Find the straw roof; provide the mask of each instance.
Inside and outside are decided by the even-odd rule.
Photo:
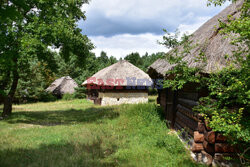
[[[230,39],[225,37],[219,33],[219,20],[226,23],[228,20],[228,15],[232,15],[235,19],[236,18],[240,17],[240,9],[243,3],[243,0],[240,0],[232,4],[225,9],[217,15],[212,18],[202,25],[198,30],[193,33],[189,39],[193,43],[191,44],[196,46],[182,59],[187,62],[189,67],[202,67],[204,73],[209,73],[217,71],[221,69],[226,66],[227,66],[228,62],[225,58],[225,55],[231,55],[234,50],[236,50],[236,47],[230,44]],[[165,76],[166,72],[172,69],[175,65],[168,63],[166,59],[159,59],[153,63],[149,68],[149,73],[153,73],[151,72],[154,71],[162,76]],[[195,62],[195,58],[199,56],[201,52],[205,54],[207,60],[205,64],[200,62]],[[178,48],[179,53],[183,51],[183,45]],[[174,53],[172,49],[169,53],[169,54]]]
[[[100,79],[105,83],[104,85],[108,86],[106,82],[110,79],[116,80],[117,79],[125,81],[119,85],[118,84],[118,82],[113,84],[116,86],[147,86],[146,85],[146,83],[141,84],[141,83],[136,82],[136,85],[129,85],[128,81],[127,83],[127,78],[136,78],[137,81],[143,79],[152,82],[152,81],[148,74],[147,74],[143,71],[137,67],[125,60],[123,60],[103,69],[92,76],[91,78],[96,78],[96,82],[94,82],[92,83],[98,85],[98,80],[100,80]],[[88,85],[87,80],[81,85]]]
[[[63,77],[56,80],[45,90],[48,92],[50,92],[56,95],[59,95],[60,96],[64,94],[73,94],[75,92],[75,88],[79,87],[78,86],[78,85],[71,77],[67,76],[65,77]]]

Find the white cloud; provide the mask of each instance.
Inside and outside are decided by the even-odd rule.
[[[102,0],[92,0],[89,5],[86,5],[81,9],[86,11],[87,21],[83,23],[81,21],[79,26],[83,28],[84,33],[92,36],[99,35],[110,36],[120,34],[128,33],[133,34],[148,33],[161,34],[163,28],[167,28],[169,31],[173,31],[181,24],[192,24],[196,22],[201,17],[209,17],[214,15],[223,9],[225,6],[214,8],[216,7],[206,7],[207,0],[153,0],[105,0],[105,2]]]
[[[162,36],[164,35],[155,35],[151,33],[148,33],[144,34],[133,35],[129,34],[122,34],[109,37],[99,36],[91,36],[89,37],[92,41],[96,47],[97,48],[93,50],[97,56],[99,56],[101,52],[102,51],[103,51],[107,52],[108,56],[114,56],[118,59],[123,58],[127,55],[133,52],[139,52],[141,56],[142,55],[144,55],[147,51],[150,55],[151,53],[162,52],[167,52],[168,50],[164,46],[160,45],[157,41],[162,41]],[[196,30],[209,19],[211,18],[209,17],[201,17],[193,24],[180,24],[178,28],[181,33],[181,34],[186,33],[191,34]]]
[[[87,19],[84,23],[80,22],[79,27],[83,28],[83,33],[88,35],[97,48],[93,51],[99,56],[101,51],[106,51],[110,57],[112,55],[118,58],[123,57],[132,52],[138,52],[142,55],[146,53],[166,52],[167,50],[164,46],[158,45],[157,40],[162,40],[163,33],[162,29],[165,28],[171,32],[178,28],[182,33],[187,32],[191,34],[210,18],[221,11],[228,3],[221,7],[206,7],[207,0],[150,0],[104,0],[91,0],[89,5],[84,5],[82,10],[86,11]]]
[[[166,13],[169,11],[176,11],[176,12],[172,14],[177,14],[182,9],[186,9],[190,8],[195,9],[206,9],[206,0],[184,0],[186,1],[180,0],[153,0],[155,1],[149,0],[105,0],[105,2],[102,1],[104,0],[92,0],[91,2],[90,0],[90,5],[84,5],[83,10],[87,10],[87,12],[93,10],[98,11],[96,10],[101,11],[108,17],[118,17],[125,16],[131,18],[154,18],[157,16],[162,16],[164,17],[164,15],[160,15]]]
[[[185,33],[191,34],[195,31],[207,21],[212,17],[198,17],[197,21],[195,23],[191,24],[180,24],[178,27],[178,29],[182,34]]]
[[[145,34],[141,34],[135,35],[126,34],[116,35],[111,37],[97,36],[91,36],[90,38],[97,48],[93,50],[96,54],[98,56],[99,56],[101,51],[105,51],[110,56],[114,56],[118,59],[122,57],[123,58],[130,53],[135,52],[139,52],[141,56],[142,55],[144,55],[147,51],[150,55],[151,53],[162,52],[166,52],[167,50],[165,47],[157,43],[157,41],[162,39],[162,36],[158,35],[154,35],[149,33]]]

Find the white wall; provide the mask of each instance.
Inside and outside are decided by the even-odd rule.
[[[145,92],[145,93],[140,92],[136,93],[137,92],[125,93],[101,93],[100,91],[99,96],[99,98],[102,98],[102,102],[101,104],[102,106],[115,105],[126,104],[130,104],[147,103],[148,101],[148,93]]]

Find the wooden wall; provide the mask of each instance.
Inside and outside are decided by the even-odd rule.
[[[158,90],[158,96],[157,100],[158,104],[161,104],[159,105],[163,108],[164,112],[166,108],[166,103],[167,93],[167,89],[162,89],[164,90]]]
[[[219,160],[224,155],[228,155],[228,153],[232,153],[235,151],[233,147],[227,144],[225,137],[220,134],[216,133],[209,128],[204,120],[201,115],[193,111],[193,107],[197,106],[199,98],[203,97],[208,95],[208,90],[204,89],[197,90],[197,85],[189,84],[182,89],[177,92],[167,89],[159,90],[159,94],[158,101],[162,107],[164,111],[166,118],[171,128],[182,131],[180,137],[190,144],[192,151],[197,155],[197,161],[205,162],[206,164],[210,165],[214,162]]]
[[[187,132],[188,130],[189,135],[193,136],[195,130],[196,132],[198,125],[198,120],[197,115],[196,113],[192,111],[192,108],[197,105],[198,105],[199,93],[195,90],[192,88],[190,89],[183,89],[177,92],[176,105],[176,111],[174,127],[177,129],[186,129]]]
[[[186,128],[184,129],[189,129],[190,135],[193,135],[193,132],[198,129],[197,128],[198,124],[198,120],[195,113],[192,110],[193,107],[198,104],[199,94],[197,91],[196,93],[194,88],[190,89],[186,88],[182,90],[177,92],[170,89],[166,89],[160,90],[158,92],[158,100],[157,98],[158,104],[160,104],[161,105],[164,111],[167,121],[168,121],[171,128],[181,129]]]
[[[170,89],[166,89],[158,90],[158,94],[157,103],[160,104],[163,109],[166,119],[169,125],[173,129],[179,130],[183,133],[180,133],[180,137],[186,141],[190,145],[192,150],[195,155],[195,159],[200,162],[207,163],[205,164],[210,165],[213,163],[221,165],[222,163],[227,164],[223,160],[223,156],[234,156],[235,149],[227,143],[226,138],[219,133],[215,133],[212,129],[208,127],[206,123],[200,114],[196,113],[192,110],[194,106],[198,105],[199,98],[208,96],[208,91],[206,88],[197,90],[198,85],[190,83],[184,86],[184,88],[176,92],[175,92]],[[158,73],[158,72],[151,68],[148,73],[152,79],[165,78]]]

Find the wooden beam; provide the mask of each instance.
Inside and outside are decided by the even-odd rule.
[[[177,112],[176,115],[176,120],[177,120],[183,124],[184,124],[184,127],[188,127],[194,131],[198,130],[198,122],[197,122],[182,114],[181,112]]]
[[[183,106],[187,107],[187,108],[191,109],[199,104],[197,103],[199,102],[192,100],[190,100],[182,98],[178,98],[178,103],[182,105]]]
[[[182,120],[177,117],[176,116],[175,124],[179,125],[181,128],[181,130],[185,130],[192,136],[194,136],[194,130],[192,130],[188,125],[187,127],[187,123],[186,125]]]
[[[188,117],[198,122],[199,120],[197,116],[197,113],[194,112],[190,109],[185,107],[180,104],[177,105],[177,110]]]
[[[191,100],[198,101],[198,93],[189,92],[179,91],[178,91],[178,98],[189,99]]]

